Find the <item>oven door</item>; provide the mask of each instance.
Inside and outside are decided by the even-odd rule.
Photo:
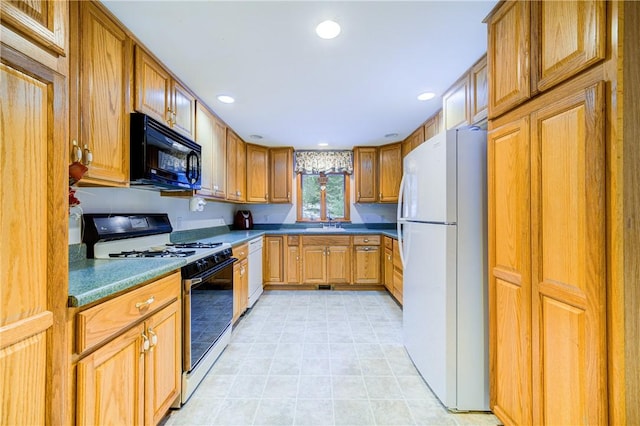
[[[188,372],[192,371],[225,331],[231,326],[233,311],[233,265],[238,259],[231,258],[213,268],[190,278],[183,277],[183,286],[184,290],[183,299],[183,371]]]

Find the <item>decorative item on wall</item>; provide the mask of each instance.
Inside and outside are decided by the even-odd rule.
[[[75,161],[69,165],[69,196],[68,200],[69,204],[69,209],[80,205],[80,201],[75,197],[76,189],[72,187],[79,181],[80,181],[88,169],[85,165],[77,161]]]

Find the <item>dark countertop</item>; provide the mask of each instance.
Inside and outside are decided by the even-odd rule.
[[[81,307],[106,298],[112,295],[180,268],[186,264],[185,260],[180,258],[118,259],[109,260],[105,259],[85,259],[82,254],[84,249],[78,246],[70,246],[69,281],[69,290],[68,307]],[[216,235],[204,234],[199,238],[196,232],[192,240],[229,243],[235,246],[265,235],[317,235],[321,234],[332,235],[384,235],[397,239],[397,231],[392,229],[372,229],[364,227],[350,227],[340,232],[327,232],[321,228],[310,230],[306,228],[290,227],[263,230],[257,229],[245,231],[230,231]]]

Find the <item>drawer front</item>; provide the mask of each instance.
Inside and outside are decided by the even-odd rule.
[[[350,245],[350,236],[321,235],[315,236],[302,236],[302,245],[313,245],[336,246],[346,246]]]
[[[288,236],[287,237],[287,245],[290,246],[295,246],[299,244],[299,239],[301,238],[297,235],[290,235]]]
[[[354,239],[353,241],[354,245],[380,245],[380,236],[378,235],[361,235],[363,236],[358,235],[353,237]]]
[[[233,256],[237,258],[239,262],[247,258],[248,254],[248,243],[245,243],[238,246],[232,248],[233,254]]]
[[[143,319],[160,308],[179,298],[181,289],[181,282],[180,271],[171,275],[83,311],[77,314],[77,352],[81,353],[97,344],[107,340],[129,326]]]

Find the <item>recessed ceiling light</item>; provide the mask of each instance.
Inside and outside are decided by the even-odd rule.
[[[384,135],[385,138],[394,138],[398,136],[398,133],[389,133]]]
[[[251,134],[253,135],[248,136],[252,139],[260,140],[263,139],[263,136],[256,134]]]
[[[329,145],[329,144],[325,142],[320,142],[322,143],[318,143],[318,146],[325,147]]]
[[[220,102],[228,104],[234,103],[235,101],[236,100],[232,97],[228,95],[221,95],[217,96],[217,98]]]
[[[421,101],[429,100],[434,98],[435,97],[435,93],[431,92],[425,92],[418,95],[417,99]]]
[[[340,25],[334,21],[331,20],[327,20],[320,23],[316,28],[316,32],[319,37],[325,39],[332,39],[336,37],[340,34],[341,30]]]

